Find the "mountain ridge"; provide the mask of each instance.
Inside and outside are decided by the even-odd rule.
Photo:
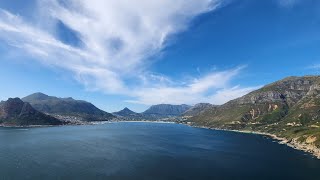
[[[125,108],[119,111],[115,112],[112,113],[112,114],[120,116],[134,116],[140,114],[133,111],[126,107]]]
[[[7,126],[20,126],[41,125],[61,125],[65,124],[65,123],[55,118],[40,112],[36,110],[28,103],[24,102],[19,98],[10,98],[6,101],[2,101],[0,104],[0,124]]]
[[[182,114],[182,116],[193,116],[198,115],[207,109],[212,108],[218,107],[219,106],[208,103],[200,103],[196,104]]]
[[[158,105],[153,105],[150,107],[145,111],[141,114],[147,115],[162,116],[179,116],[183,114],[186,111],[192,107],[193,106],[191,106],[184,104],[179,105],[165,104],[156,104]]]
[[[212,128],[266,133],[275,135],[278,137],[287,139],[288,141],[303,144],[307,147],[312,146],[315,151],[319,151],[320,143],[320,76],[302,76],[304,77],[291,76],[267,85],[259,89],[241,97],[230,101],[216,108],[211,108],[198,115],[191,117],[188,121],[197,126],[203,126]]]
[[[21,99],[24,101],[30,103],[32,107],[41,112],[52,115],[58,118],[65,119],[70,119],[74,118],[79,121],[106,121],[110,120],[116,116],[99,109],[91,103],[81,100],[76,100],[70,97],[66,98],[60,98],[53,96],[49,96],[45,94],[41,93],[35,93],[25,97]]]

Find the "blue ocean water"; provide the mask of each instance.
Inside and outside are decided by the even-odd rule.
[[[177,124],[161,123],[121,122],[87,126],[74,126],[27,128],[0,128],[0,179],[33,179],[78,179],[97,179],[120,180],[132,179],[147,180],[188,180],[215,179],[220,180],[228,179],[232,180],[241,179],[245,180],[284,179],[320,179],[320,161],[305,153],[280,144],[269,138],[258,135],[202,129]]]

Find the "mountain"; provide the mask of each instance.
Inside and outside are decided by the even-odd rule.
[[[193,106],[185,105],[186,104],[179,105],[161,104],[157,105],[154,105],[152,106],[148,109],[142,113],[143,115],[148,116],[179,116],[183,114],[186,111],[192,107]]]
[[[75,100],[72,98],[60,98],[52,96],[47,95],[42,93],[35,93],[21,99],[29,103],[37,110],[44,113],[52,115],[60,119],[68,120],[83,121],[106,121],[116,117],[111,114],[101,110],[96,107],[92,104],[88,102],[80,100]]]
[[[132,111],[126,107],[126,108],[123,109],[123,110],[116,112],[112,113],[115,115],[125,117],[137,116],[140,114],[138,113],[137,113],[133,111]]]
[[[262,88],[237,99],[227,102],[227,103],[216,108],[209,108],[202,113],[189,119],[190,123],[201,126],[226,129],[252,131],[274,134],[279,137],[288,139],[292,143],[298,143],[303,144],[307,147],[312,149],[312,147],[319,148],[320,144],[320,76],[305,76],[303,77],[289,77],[271,84],[267,85]]]
[[[199,114],[207,109],[211,108],[215,108],[218,107],[218,106],[210,104],[211,103],[201,103],[197,104],[192,107],[186,111],[181,115],[186,116],[192,116],[199,115]]]
[[[17,126],[39,125],[60,125],[64,124],[63,122],[53,117],[44,114],[36,110],[28,103],[22,101],[21,99],[17,98],[10,98],[6,101],[2,101],[0,104],[0,125]]]

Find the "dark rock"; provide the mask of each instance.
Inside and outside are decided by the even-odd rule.
[[[36,110],[28,103],[23,102],[21,99],[17,98],[10,98],[6,101],[1,103],[0,106],[0,123],[4,125],[20,126],[37,125],[60,125],[65,124],[62,122],[55,118],[42,113]]]

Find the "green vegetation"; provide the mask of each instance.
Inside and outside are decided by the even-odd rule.
[[[292,140],[293,139],[299,142],[315,145],[320,148],[320,78],[319,76],[305,76],[303,77],[290,77],[265,86],[262,88],[242,97],[229,102],[216,108],[207,109],[204,112],[189,119],[189,121],[196,125],[225,129],[258,131],[260,132],[269,133]]]
[[[287,107],[283,107],[283,108],[280,109],[280,108],[277,109],[272,111],[272,112],[266,114],[259,119],[258,122],[261,122],[263,124],[268,124],[275,123],[280,121],[286,116],[288,112],[288,108]]]

